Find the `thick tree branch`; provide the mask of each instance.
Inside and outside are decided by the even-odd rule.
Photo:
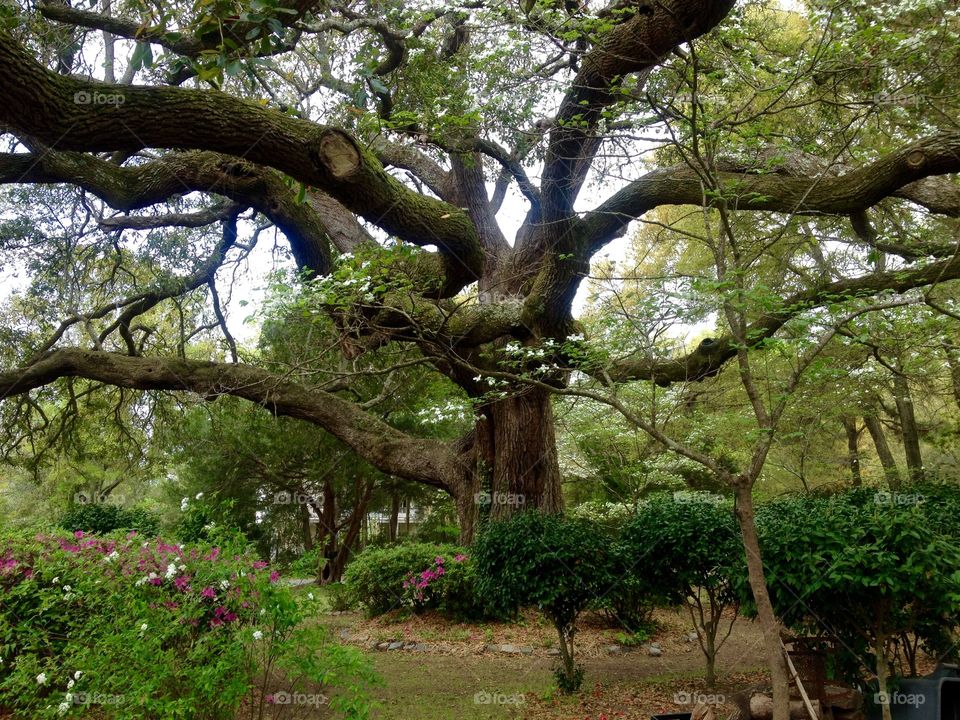
[[[928,177],[960,172],[960,133],[943,133],[919,141],[868,164],[839,176],[801,177],[786,176],[774,173],[758,174],[719,172],[716,176],[728,206],[734,209],[775,211],[794,214],[849,215],[868,208],[908,187],[917,188],[916,183]],[[630,221],[661,205],[704,205],[712,202],[705,195],[701,179],[692,171],[681,166],[654,170],[619,191],[578,222],[577,230],[584,238],[592,254],[623,232]]]
[[[161,87],[131,87],[111,86],[59,76],[40,65],[4,31],[0,35],[0,89],[6,99],[0,111],[0,121],[15,130],[35,137],[59,150],[102,151],[134,151],[149,147],[209,150],[244,158],[253,163],[278,169],[304,183],[322,189],[351,210],[391,234],[419,246],[434,245],[441,251],[449,279],[462,278],[464,284],[478,278],[485,258],[474,225],[461,209],[415,192],[385,171],[374,155],[351,136],[338,128],[325,127],[217,92]],[[113,101],[103,106],[99,100],[109,96]]]
[[[130,167],[119,167],[96,156],[73,152],[56,152],[48,150],[33,154],[0,154],[0,183],[67,183],[79,186],[98,196],[115,209],[129,211],[167,201],[173,196],[193,191],[217,193],[264,213],[287,237],[299,267],[313,274],[326,274],[330,268],[329,238],[322,220],[308,204],[300,203],[280,173],[229,156],[206,152],[171,153],[158,160]]]
[[[750,347],[756,347],[772,336],[793,318],[810,309],[847,298],[873,295],[882,291],[905,292],[912,289],[950,280],[960,279],[960,253],[949,259],[927,265],[921,268],[878,273],[838,281],[800,292],[784,300],[779,311],[768,313],[748,326],[744,334]],[[625,358],[604,369],[608,381],[648,380],[664,387],[677,382],[698,381],[716,375],[737,353],[736,343],[731,336],[704,340],[694,351],[684,356],[669,359]]]
[[[51,383],[62,377],[80,377],[120,387],[145,390],[190,391],[211,400],[221,395],[232,395],[255,402],[275,414],[301,419],[322,427],[384,472],[445,489],[455,472],[453,451],[448,443],[411,437],[335,395],[316,390],[258,368],[243,364],[227,364],[180,359],[131,357],[113,353],[67,348],[53,351],[29,366],[0,373],[0,398],[8,398]]]
[[[545,221],[551,222],[567,217],[572,211],[576,188],[581,185],[581,175],[590,164],[583,161],[592,155],[591,138],[602,117],[602,111],[617,100],[617,94],[611,91],[628,75],[653,68],[677,46],[701,36],[718,25],[734,6],[734,0],[640,0],[626,7],[625,19],[610,31],[582,58],[581,67],[562,101],[550,134],[542,186]]]

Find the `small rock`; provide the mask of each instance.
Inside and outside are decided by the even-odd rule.
[[[500,646],[493,644],[486,644],[483,649],[487,652],[499,652],[500,648]]]
[[[403,647],[404,650],[412,650],[416,647],[414,643],[406,643]]]
[[[662,648],[658,647],[652,645],[648,647],[648,652],[649,656],[654,657],[658,657],[662,656]]]
[[[837,686],[828,685],[824,688],[826,700],[826,705],[833,708],[848,711],[858,711],[863,705],[863,697],[861,693],[854,689],[845,688]]]
[[[533,647],[529,646],[525,646],[521,648],[520,647],[520,652],[525,655],[532,655],[533,653]]]
[[[371,640],[366,643],[366,645],[367,649],[372,651],[377,650],[379,643],[375,640]]]
[[[388,642],[381,642],[377,644],[377,649],[381,651],[384,651],[389,649],[390,643]]]
[[[350,630],[346,628],[342,628],[339,632],[339,637],[344,640],[349,640],[350,638]]]
[[[517,647],[511,644],[505,644],[500,646],[500,651],[504,653],[511,654],[518,654],[522,651]]]
[[[392,651],[401,649],[403,647],[403,643],[401,642],[390,642],[387,649]]]
[[[698,642],[698,635],[696,631],[692,631],[685,636],[685,641],[690,643],[694,643]]]
[[[416,643],[413,648],[414,651],[425,652],[430,650],[430,645],[422,643]]]
[[[547,656],[559,656],[560,654],[560,650],[555,648],[551,648],[546,651]]]
[[[618,645],[611,645],[604,648],[607,653],[613,655],[618,655],[622,653],[622,648]]]

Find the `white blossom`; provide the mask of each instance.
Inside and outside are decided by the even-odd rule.
[[[253,639],[258,641],[263,639],[263,635],[262,631],[257,630],[253,632]]]
[[[42,672],[36,676],[36,681],[38,685],[42,685],[46,684],[47,680],[47,675]]]
[[[58,706],[58,714],[63,715],[67,713],[71,705],[67,702],[61,702]]]
[[[140,631],[143,632],[147,630],[148,628],[148,624],[146,623],[142,623],[140,627]]]

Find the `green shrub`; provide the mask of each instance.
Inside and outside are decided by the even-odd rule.
[[[626,526],[622,535],[620,572],[628,579],[625,585],[659,603],[684,606],[688,611],[698,635],[706,661],[706,680],[709,685],[714,685],[716,656],[729,633],[722,631],[722,615],[727,609],[739,606],[737,589],[746,573],[742,544],[731,505],[719,496],[690,492],[654,496],[639,508],[636,515]]]
[[[893,659],[902,664],[897,670],[903,674],[916,674],[916,641],[936,652],[954,645],[960,622],[960,551],[955,538],[945,535],[935,506],[909,491],[892,496],[870,490],[856,490],[829,497],[790,497],[758,507],[757,517],[770,597],[781,619],[794,630],[808,634],[828,628],[841,647],[839,671],[855,681],[863,671],[880,676],[880,692],[884,692],[885,677]]]
[[[256,683],[268,666],[286,674],[289,692],[330,692],[330,706],[343,717],[367,717],[367,685],[375,679],[360,651],[337,644],[320,625],[300,622],[316,613],[311,603],[299,604],[288,589],[277,582],[279,576],[241,546],[182,546],[155,539],[145,542],[135,533],[96,537],[78,531],[72,535],[0,536],[0,715],[7,709],[16,716],[48,720],[90,714],[109,720],[160,719],[224,720],[235,717],[247,697],[257,704]]]
[[[508,520],[491,523],[477,541],[473,549],[479,593],[501,612],[513,613],[525,606],[538,606],[554,624],[560,641],[562,667],[558,672],[564,677],[558,684],[562,691],[569,692],[579,688],[583,673],[574,662],[573,640],[578,616],[590,604],[610,591],[618,579],[615,575],[616,559],[610,548],[610,542],[593,523],[560,515],[524,512]]]
[[[436,609],[450,616],[461,618],[477,618],[485,615],[485,604],[477,593],[471,564],[464,550],[456,546],[418,543],[406,543],[386,548],[367,548],[352,560],[344,574],[344,582],[355,601],[364,607],[368,614],[376,616],[402,607],[414,610]],[[437,558],[444,572],[437,573]],[[418,589],[417,584],[425,581],[426,585]]]
[[[157,535],[159,527],[159,516],[142,508],[127,509],[117,505],[106,503],[77,504],[61,517],[58,523],[60,527],[70,532],[79,531],[100,534],[104,534],[119,530],[135,530],[148,537]]]
[[[319,577],[320,565],[322,561],[321,548],[316,547],[313,549],[304,553],[293,562],[289,564],[288,571],[292,576],[301,578],[312,577]]]
[[[342,583],[332,583],[326,586],[327,595],[331,610],[337,612],[345,612],[353,610],[356,606],[356,602],[348,587]]]

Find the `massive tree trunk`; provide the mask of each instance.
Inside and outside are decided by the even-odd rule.
[[[911,480],[920,480],[923,475],[923,464],[920,447],[919,432],[916,421],[913,401],[907,378],[903,375],[897,372],[894,376],[894,397],[900,422],[908,474]]]
[[[490,403],[481,408],[481,420],[477,422],[476,435],[479,448],[477,464],[482,489],[476,497],[482,507],[488,505],[491,519],[504,519],[523,509],[535,509],[547,512],[558,512],[562,510],[561,482],[550,392],[537,388],[529,388],[501,400]]]
[[[864,420],[865,426],[870,434],[874,444],[889,487],[892,491],[898,488],[901,480],[898,467],[886,439],[885,434],[878,418],[873,415],[865,415]]]

